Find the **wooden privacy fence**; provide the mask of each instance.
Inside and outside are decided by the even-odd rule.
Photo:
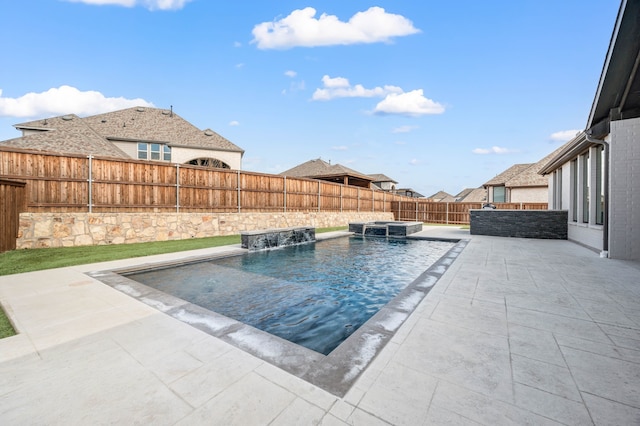
[[[25,210],[25,182],[19,182],[2,179],[0,177],[0,252],[12,250],[16,248],[16,240],[18,236],[19,224],[19,213]]]
[[[276,212],[391,212],[391,202],[411,199],[411,198],[373,190],[308,179],[295,178],[224,169],[210,169],[187,165],[75,155],[62,155],[4,148],[0,148],[0,178],[26,180],[26,211],[33,212]]]
[[[413,200],[409,201],[393,201],[391,207],[396,220],[413,221],[417,221],[429,223],[454,224],[470,224],[470,216],[469,211],[473,209],[481,209],[484,203],[475,203],[455,202],[451,203],[439,202],[431,202],[424,200]],[[549,207],[547,203],[493,203],[497,209],[522,210],[545,210]]]

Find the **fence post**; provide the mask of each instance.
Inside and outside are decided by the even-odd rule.
[[[89,154],[88,159],[88,207],[89,213],[92,213],[92,209],[93,205],[92,200],[92,162],[93,156]]]
[[[386,212],[386,192],[383,192],[383,212]]]
[[[237,173],[237,197],[238,209],[238,213],[242,212],[241,211],[241,189],[240,187],[241,183],[240,174],[240,170],[238,170]]]
[[[318,206],[317,211],[320,212],[321,194],[321,184],[319,180],[318,183]]]
[[[180,178],[179,165],[180,164],[176,163],[176,212],[179,213],[180,209],[180,202],[179,204],[180,198]]]
[[[343,187],[341,184],[340,189],[340,211],[342,214],[343,210]]]
[[[286,214],[287,210],[287,188],[286,177],[285,175],[283,179],[284,187],[284,211]]]
[[[357,212],[360,212],[360,190],[361,189],[357,188]]]
[[[418,218],[418,202],[416,199],[415,203],[416,203],[415,211],[415,215],[416,219],[415,220],[416,222],[419,221]]]

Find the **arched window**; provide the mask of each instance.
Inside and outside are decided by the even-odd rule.
[[[188,164],[193,165],[210,168],[217,168],[230,169],[229,165],[222,161],[214,158],[197,158],[185,163]]]

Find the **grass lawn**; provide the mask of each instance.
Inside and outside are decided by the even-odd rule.
[[[16,334],[14,329],[2,308],[0,306],[0,339],[5,337],[9,337],[14,335]]]
[[[70,266],[152,255],[214,247],[235,244],[239,244],[241,240],[239,235],[213,237],[193,239],[131,244],[91,246],[14,250],[0,254],[0,275],[5,275]],[[316,229],[317,233],[348,229],[346,227]]]

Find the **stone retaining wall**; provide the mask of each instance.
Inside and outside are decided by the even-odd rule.
[[[501,210],[488,209],[484,210],[470,210],[470,234],[475,235],[547,239],[567,239],[568,229],[568,212],[557,210]]]
[[[393,212],[354,212],[344,213],[316,212],[312,213],[300,212],[286,213],[42,213],[21,213],[17,244],[18,249],[34,248],[118,244],[174,240],[238,234],[242,231],[303,226],[322,228],[340,226],[347,226],[349,222],[361,221],[393,220]]]

